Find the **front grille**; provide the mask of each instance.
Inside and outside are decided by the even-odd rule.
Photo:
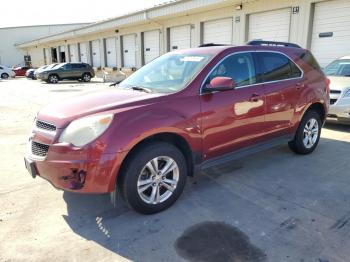
[[[36,122],[36,126],[37,128],[46,130],[51,131],[56,131],[56,126],[54,125],[43,121],[37,120]]]
[[[330,90],[330,94],[341,94],[341,91],[337,90]]]
[[[47,145],[32,141],[32,147],[31,145],[32,154],[36,156],[38,156],[45,157],[47,154],[49,147],[48,145]]]
[[[337,101],[337,99],[330,99],[330,104],[332,105],[336,103]]]

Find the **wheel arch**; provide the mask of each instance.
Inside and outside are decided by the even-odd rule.
[[[119,174],[123,172],[132,157],[137,151],[142,149],[146,145],[159,141],[160,142],[164,142],[172,144],[180,150],[184,156],[186,160],[188,175],[193,176],[196,164],[195,155],[190,145],[185,138],[178,134],[169,132],[160,133],[154,134],[145,138],[134,145],[128,153],[123,160],[121,165],[115,182],[119,182],[117,181],[122,178]]]
[[[322,122],[323,124],[326,118],[326,110],[323,103],[319,102],[314,102],[316,103],[313,103],[304,111],[303,118],[306,113],[307,112],[311,110],[313,110],[319,113]]]

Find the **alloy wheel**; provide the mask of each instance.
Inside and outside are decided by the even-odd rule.
[[[52,76],[50,76],[50,82],[53,83],[58,83],[58,77],[54,75]]]
[[[318,138],[319,134],[319,125],[317,120],[313,118],[311,118],[306,124],[304,128],[303,135],[303,143],[306,148],[312,148],[313,146],[316,142]]]
[[[145,203],[150,204],[157,204],[161,203],[165,201],[173,195],[173,193],[177,186],[179,179],[179,168],[175,160],[169,157],[165,156],[159,156],[149,161],[143,168],[139,175],[137,185],[138,194]]]
[[[9,75],[5,73],[4,72],[1,76],[1,78],[6,79],[10,78],[9,77]]]
[[[83,78],[85,82],[89,82],[91,79],[91,78],[89,74],[85,74],[83,77]]]

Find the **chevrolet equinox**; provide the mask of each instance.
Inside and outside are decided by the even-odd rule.
[[[319,141],[322,127],[328,112],[329,102],[329,81],[310,52],[294,44],[260,41],[255,41],[243,46],[222,46],[211,44],[192,49],[175,51],[161,56],[143,67],[111,90],[94,92],[49,105],[38,112],[28,144],[28,151],[25,157],[26,168],[33,177],[39,176],[47,180],[56,188],[81,193],[121,193],[128,205],[139,212],[147,214],[159,212],[171,206],[181,194],[184,188],[187,176],[193,176],[203,169],[285,143],[297,154],[308,154],[314,151]]]

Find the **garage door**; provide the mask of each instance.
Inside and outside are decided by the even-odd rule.
[[[284,9],[272,11],[258,13],[249,15],[248,40],[254,40],[258,39],[274,41],[283,41],[288,42],[289,40],[290,25],[291,15],[291,10],[289,7],[288,9]]]
[[[100,44],[100,40],[95,40],[91,42],[92,54],[92,61],[93,67],[100,67],[101,65],[101,59]]]
[[[182,26],[174,27],[170,28],[170,51],[183,49],[190,48],[191,48],[191,26],[189,25],[186,25]]]
[[[89,57],[88,53],[89,55],[88,43],[86,42],[82,42],[84,43],[80,43],[80,50],[81,62],[88,63],[89,63]]]
[[[114,38],[107,38],[106,41],[106,50],[107,66],[113,68],[113,67],[117,67],[117,61],[116,44],[116,38],[112,37]]]
[[[70,56],[71,60],[69,61],[74,62],[79,62],[78,51],[78,49],[77,44],[71,44],[70,46],[69,44]]]
[[[123,43],[123,66],[127,68],[137,67],[136,66],[136,36],[135,34],[131,34],[129,35],[125,35],[122,37]]]
[[[315,7],[311,45],[311,49],[321,66],[325,66],[335,59],[350,54],[350,0],[339,0],[335,1],[315,3]]]
[[[160,34],[159,30],[154,30],[152,31],[144,32],[144,60],[145,64],[149,63],[149,62],[158,57],[159,57],[160,53]]]
[[[232,44],[233,22],[232,18],[226,18],[228,19],[223,19],[205,22],[203,24],[203,44],[209,43],[226,44]]]

